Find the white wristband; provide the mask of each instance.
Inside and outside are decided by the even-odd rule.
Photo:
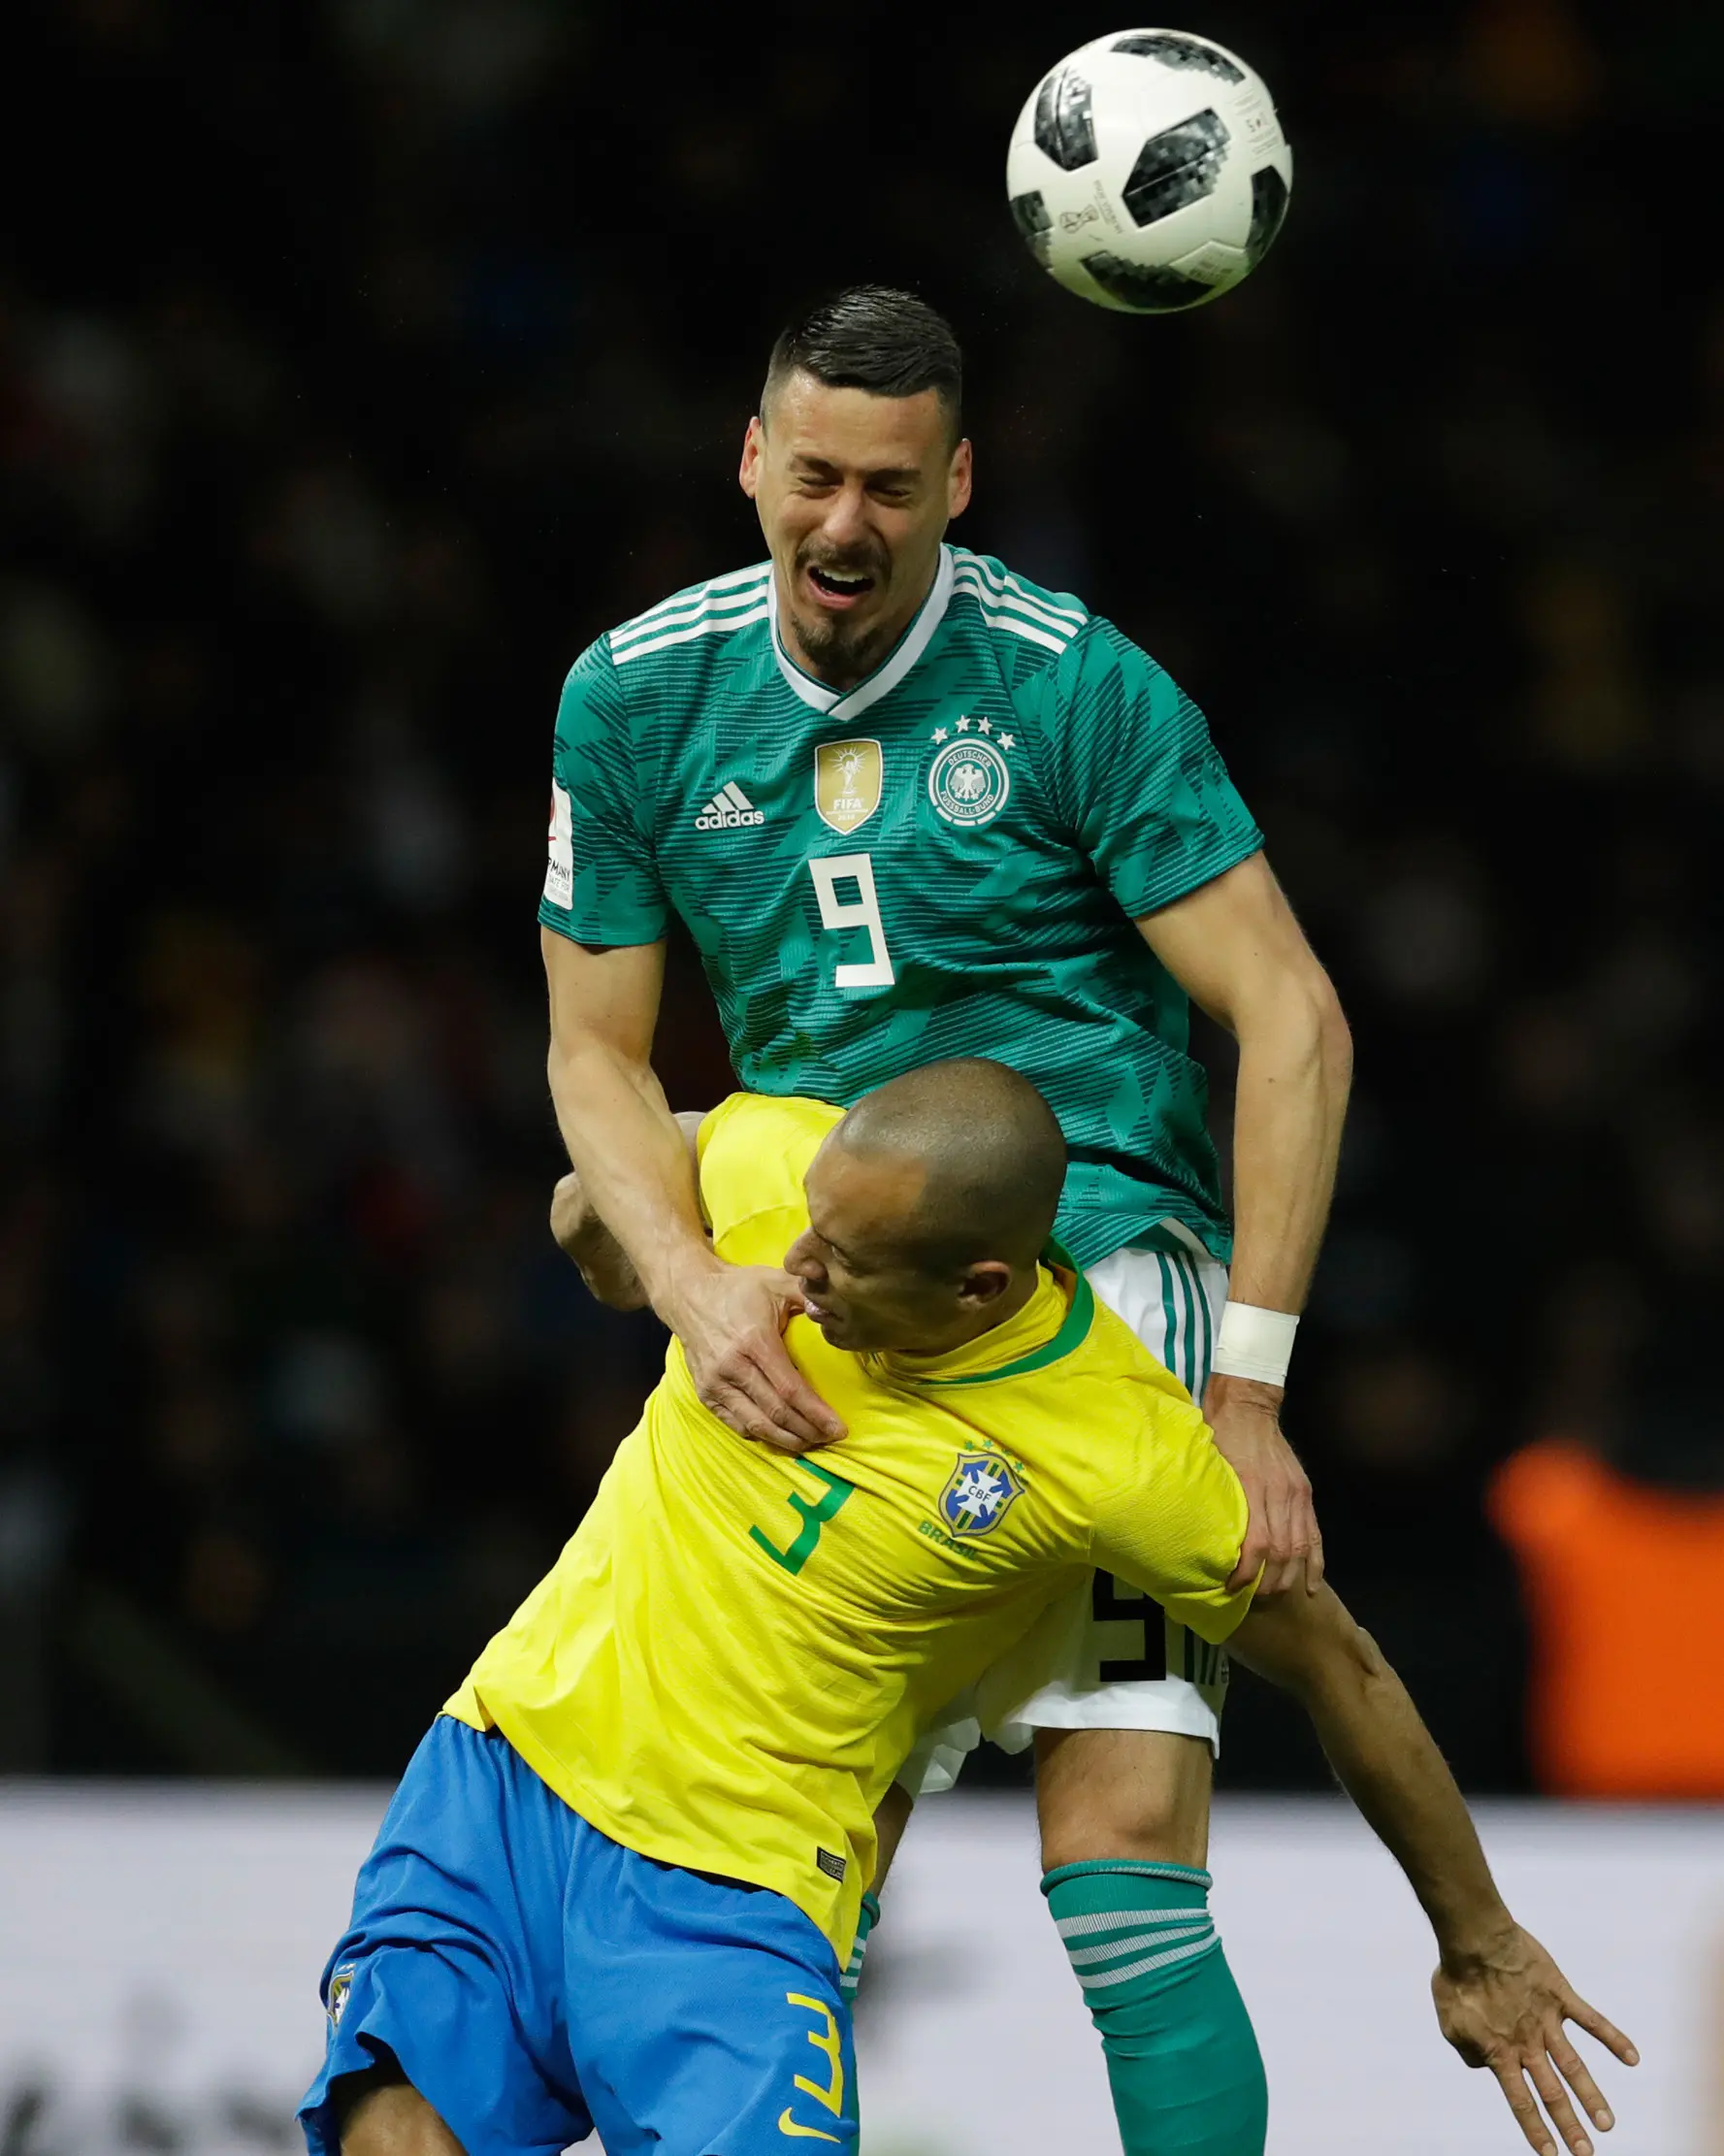
[[[1211,1371],[1277,1386],[1285,1384],[1299,1320],[1297,1316],[1230,1301],[1223,1308]]]

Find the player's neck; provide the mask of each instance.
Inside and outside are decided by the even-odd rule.
[[[932,1345],[895,1351],[902,1359],[914,1360],[947,1356],[959,1352],[1010,1323],[1026,1307],[1036,1293],[1041,1275],[1039,1266],[1032,1266],[996,1298],[973,1314],[960,1315],[949,1335]]]

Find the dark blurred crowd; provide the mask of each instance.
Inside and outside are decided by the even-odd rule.
[[[1724,295],[1711,250],[1724,17],[1698,8],[1494,0],[1403,9],[1201,6],[1180,19],[1243,50],[1272,82],[1298,159],[1287,229],[1251,284],[1189,318],[1138,322],[1084,307],[1039,276],[1005,215],[1003,147],[1040,72],[1112,16],[637,11],[561,0],[342,0],[218,9],[162,0],[57,0],[10,29],[9,229],[0,291],[0,1769],[385,1773],[578,1517],[657,1366],[657,1328],[595,1310],[543,1225],[560,1154],[548,1106],[537,931],[551,724],[562,670],[611,621],[761,552],[732,467],[778,319],[818,290],[866,276],[925,290],[966,341],[979,484],[962,538],[1115,616],[1202,702],[1356,1028],[1358,1081],[1338,1204],[1286,1415],[1316,1476],[1334,1575],[1411,1680],[1467,1781],[1512,1788],[1523,1778],[1521,1599],[1480,1500],[1493,1464],[1533,1437],[1572,1435],[1661,1487],[1724,1483],[1707,1376],[1684,1359],[1724,1304],[1720,843],[1724,782]],[[703,1106],[731,1084],[697,967],[679,953],[658,1053],[675,1106]],[[1307,1739],[1258,1696],[1237,1700],[1227,1770],[1236,1782],[1298,1782],[1316,1771]],[[1223,1131],[1226,1047],[1209,1034]]]

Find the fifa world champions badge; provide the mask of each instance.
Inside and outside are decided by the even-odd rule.
[[[1022,1494],[1024,1484],[1018,1474],[1002,1460],[989,1453],[961,1453],[939,1499],[939,1515],[954,1537],[974,1539],[988,1534],[999,1525],[1013,1502]]]
[[[848,834],[869,819],[879,806],[883,789],[883,756],[878,739],[854,739],[820,745],[815,751],[815,796],[817,811],[824,823],[841,834]]]

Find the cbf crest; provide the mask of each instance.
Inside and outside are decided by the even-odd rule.
[[[990,1533],[997,1526],[1025,1486],[1020,1476],[1002,1460],[990,1453],[961,1453],[939,1499],[939,1514],[953,1536],[974,1538]]]
[[[823,822],[841,834],[848,834],[869,819],[880,803],[883,786],[883,757],[878,739],[855,739],[818,745],[815,752],[815,792],[817,811]]]
[[[955,731],[938,725],[930,735],[937,752],[928,767],[927,791],[931,805],[943,820],[960,829],[978,829],[993,821],[1006,804],[1012,787],[1008,754],[1018,743],[1010,731],[996,730],[990,717],[966,715],[958,718]]]

